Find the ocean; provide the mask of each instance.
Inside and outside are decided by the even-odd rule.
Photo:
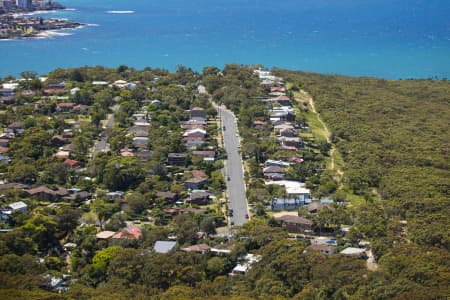
[[[73,30],[65,30],[50,38],[6,41],[0,41],[0,76],[11,74],[16,76],[22,71],[31,70],[44,74],[58,67],[70,67],[102,65],[114,67],[124,64],[140,69],[147,66],[174,70],[181,64],[201,72],[203,67],[214,65],[220,67],[227,63],[250,64],[260,64],[269,67],[275,66],[289,69],[357,76],[372,76],[390,79],[409,78],[450,78],[450,1],[445,0],[212,0],[61,0],[59,2],[72,9],[41,15],[45,17],[58,17],[89,24],[85,27]]]

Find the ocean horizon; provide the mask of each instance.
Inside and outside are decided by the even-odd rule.
[[[199,71],[208,65],[221,67],[229,63],[249,65],[260,65],[321,73],[379,77],[388,79],[427,78],[450,78],[450,2],[441,0],[367,0],[363,1],[345,0],[338,1],[330,0],[279,1],[267,0],[166,0],[140,1],[118,0],[59,0],[63,5],[71,9],[42,14],[43,17],[57,17],[88,24],[82,28],[53,32],[42,38],[0,41],[0,76],[12,75],[17,76],[23,71],[31,70],[43,75],[56,68],[102,65],[112,67],[126,65],[139,69],[147,67],[175,70],[178,64]]]

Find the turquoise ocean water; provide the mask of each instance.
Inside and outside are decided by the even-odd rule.
[[[450,78],[450,0],[444,0],[202,0],[60,0],[63,5],[75,9],[42,15],[66,18],[92,25],[80,29],[64,31],[62,35],[44,39],[0,41],[0,77],[9,74],[17,75],[24,70],[34,70],[41,74],[45,73],[57,67],[72,67],[88,65],[116,66],[124,64],[139,68],[147,66],[174,70],[179,63],[200,71],[204,66],[213,65],[221,67],[226,63],[257,64],[309,71],[390,78]]]

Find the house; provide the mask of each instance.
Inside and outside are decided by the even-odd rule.
[[[154,251],[157,253],[167,254],[175,252],[176,248],[176,242],[172,241],[156,241],[154,247]]]
[[[0,147],[9,147],[10,141],[9,139],[0,139]]]
[[[0,154],[4,155],[4,154],[8,152],[9,148],[8,147],[0,146]]]
[[[64,162],[64,164],[68,165],[70,168],[75,169],[81,168],[81,163],[79,161],[70,159],[66,159]]]
[[[146,125],[135,125],[129,128],[128,132],[136,137],[148,137],[149,135],[149,131],[150,125],[148,122],[148,126]]]
[[[16,103],[16,97],[14,96],[10,96],[6,97],[0,97],[0,103],[7,105],[14,104]]]
[[[146,148],[148,143],[148,137],[134,137],[132,141],[132,143],[133,147],[138,148]]]
[[[183,186],[187,189],[195,190],[203,188],[206,184],[207,182],[207,178],[195,177],[184,181]]]
[[[286,107],[291,105],[291,101],[290,98],[284,95],[281,95],[277,97],[272,99],[274,101],[281,105]],[[282,89],[284,89],[283,87]],[[283,91],[282,93],[284,93]]]
[[[62,135],[56,135],[52,137],[51,140],[52,145],[56,147],[60,147],[67,143],[68,143],[68,139],[63,137]]]
[[[204,141],[202,137],[184,137],[183,136],[182,141],[187,149],[195,149],[199,146],[203,145],[204,143]]]
[[[274,166],[278,166],[284,168],[290,167],[291,163],[280,160],[272,160],[268,159],[270,160],[266,160],[264,164],[266,166],[264,167]]]
[[[125,157],[133,157],[134,155],[133,151],[129,149],[125,148],[127,149],[121,149],[120,152],[120,156]]]
[[[75,113],[80,113],[87,112],[90,108],[90,106],[80,104],[75,106],[74,106],[72,110]]]
[[[254,120],[256,121],[253,121],[253,127],[256,129],[264,129],[267,124],[266,122],[258,120]]]
[[[23,125],[22,122],[17,121],[12,123],[11,123],[8,127],[5,132],[8,133],[18,134],[22,134],[24,131]]]
[[[204,138],[206,135],[206,130],[199,128],[196,128],[188,130],[187,131],[183,133],[183,137],[197,137]]]
[[[15,92],[14,93],[14,89],[7,89],[4,88],[0,89],[0,96],[3,97],[9,97],[14,96]]]
[[[277,198],[273,199],[272,206],[272,210],[294,210],[308,203],[311,203],[311,195],[310,190],[306,188],[304,183],[299,182],[295,181],[283,180],[279,180],[277,181],[268,181],[264,184],[268,185],[271,184],[276,184],[285,187],[285,196],[282,198]]]
[[[281,131],[287,129],[295,130],[293,129],[295,129],[293,125],[290,123],[284,122],[279,124],[278,124],[274,126],[274,129],[276,133],[280,134]]]
[[[75,87],[75,88],[70,89],[70,94],[73,95],[74,95],[81,90],[79,87]]]
[[[38,187],[26,190],[25,191],[29,196],[35,198],[39,200],[50,201],[48,200],[52,201],[60,199],[63,197],[68,195],[68,191],[65,188],[59,187],[58,190],[52,190],[45,186],[40,186]]]
[[[123,198],[123,197],[125,194],[124,192],[120,191],[116,191],[114,192],[110,192],[106,193],[107,197],[109,201],[114,201],[118,199]]]
[[[314,225],[313,221],[307,219],[302,217],[291,215],[284,215],[277,218],[275,219],[280,222],[282,226],[286,228],[289,232],[303,233],[305,232],[312,231]]]
[[[175,203],[178,199],[178,195],[179,194],[168,191],[160,191],[156,193],[156,197],[159,198],[163,199],[166,203]]]
[[[28,206],[24,202],[20,201],[18,202],[10,203],[10,204],[2,208],[0,212],[0,220],[4,221],[8,221],[10,217],[13,213],[18,213],[16,212],[22,213],[26,213]]]
[[[92,194],[86,191],[82,191],[72,192],[69,190],[70,195],[62,198],[64,201],[68,201],[68,202],[72,201],[76,201],[83,202],[90,199],[92,196]]]
[[[361,258],[365,258],[367,256],[366,251],[365,249],[352,247],[348,247],[346,248],[339,253],[342,254],[357,257]]]
[[[64,159],[68,159],[70,156],[70,152],[68,151],[61,150],[59,151],[52,156],[55,158]]]
[[[272,180],[280,180],[284,179],[285,175],[285,171],[284,168],[277,166],[268,166],[270,167],[265,167],[263,170],[264,178]]]
[[[111,238],[113,239],[132,240],[137,240],[141,238],[142,236],[141,229],[138,227],[127,227],[129,228],[125,228],[118,232],[114,234]]]
[[[65,102],[57,104],[56,111],[61,113],[62,112],[69,112],[74,108],[75,104],[71,102]]]
[[[318,212],[324,209],[330,209],[331,211],[335,211],[335,208],[332,206],[328,204],[323,204],[318,201],[313,201],[313,202],[305,206],[309,213],[313,214]]]
[[[198,107],[195,107],[191,109],[189,113],[190,117],[190,119],[194,120],[198,120],[203,121],[206,119],[207,115],[206,110],[202,108]]]
[[[270,115],[270,119],[272,122],[277,121],[295,121],[295,115],[293,112],[285,110],[273,110]]]
[[[216,154],[215,151],[203,150],[194,150],[192,153],[193,156],[198,156],[203,158],[203,159],[207,158],[211,158],[214,159]]]
[[[298,133],[297,132],[294,128],[285,128],[280,130],[280,136],[283,137],[296,137]]]
[[[205,244],[196,244],[198,245],[193,245],[188,247],[182,248],[181,249],[182,251],[189,252],[194,252],[202,254],[204,254],[210,251],[211,249],[212,248]]]
[[[169,165],[185,165],[187,161],[187,154],[185,153],[170,153],[168,154],[168,158],[167,160]]]
[[[201,190],[193,190],[189,195],[189,199],[188,197],[187,202],[192,203],[190,204],[204,205],[208,204],[210,201],[210,195],[208,192]]]
[[[330,255],[335,254],[337,251],[337,247],[335,246],[326,245],[322,244],[316,244],[314,245],[310,245],[310,246],[306,248],[306,252],[311,251],[317,251],[323,254]]]
[[[281,142],[282,147],[289,147],[300,148],[302,145],[302,141],[300,137],[287,137],[283,136],[277,139]]]
[[[98,233],[97,232],[96,237],[98,239],[109,239],[113,237],[116,233],[113,231],[102,231]]]
[[[186,129],[205,128],[207,124],[205,120],[194,120],[190,119],[192,120],[184,121],[180,122],[180,126],[182,129]]]
[[[235,266],[230,274],[232,276],[240,274],[244,274],[250,269],[253,264],[258,262],[260,261],[262,257],[260,255],[256,255],[248,253],[243,257],[239,258],[240,262]]]

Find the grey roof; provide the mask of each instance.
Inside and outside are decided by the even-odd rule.
[[[168,253],[174,250],[176,245],[176,242],[172,241],[156,241],[154,248],[155,252],[160,253]]]

